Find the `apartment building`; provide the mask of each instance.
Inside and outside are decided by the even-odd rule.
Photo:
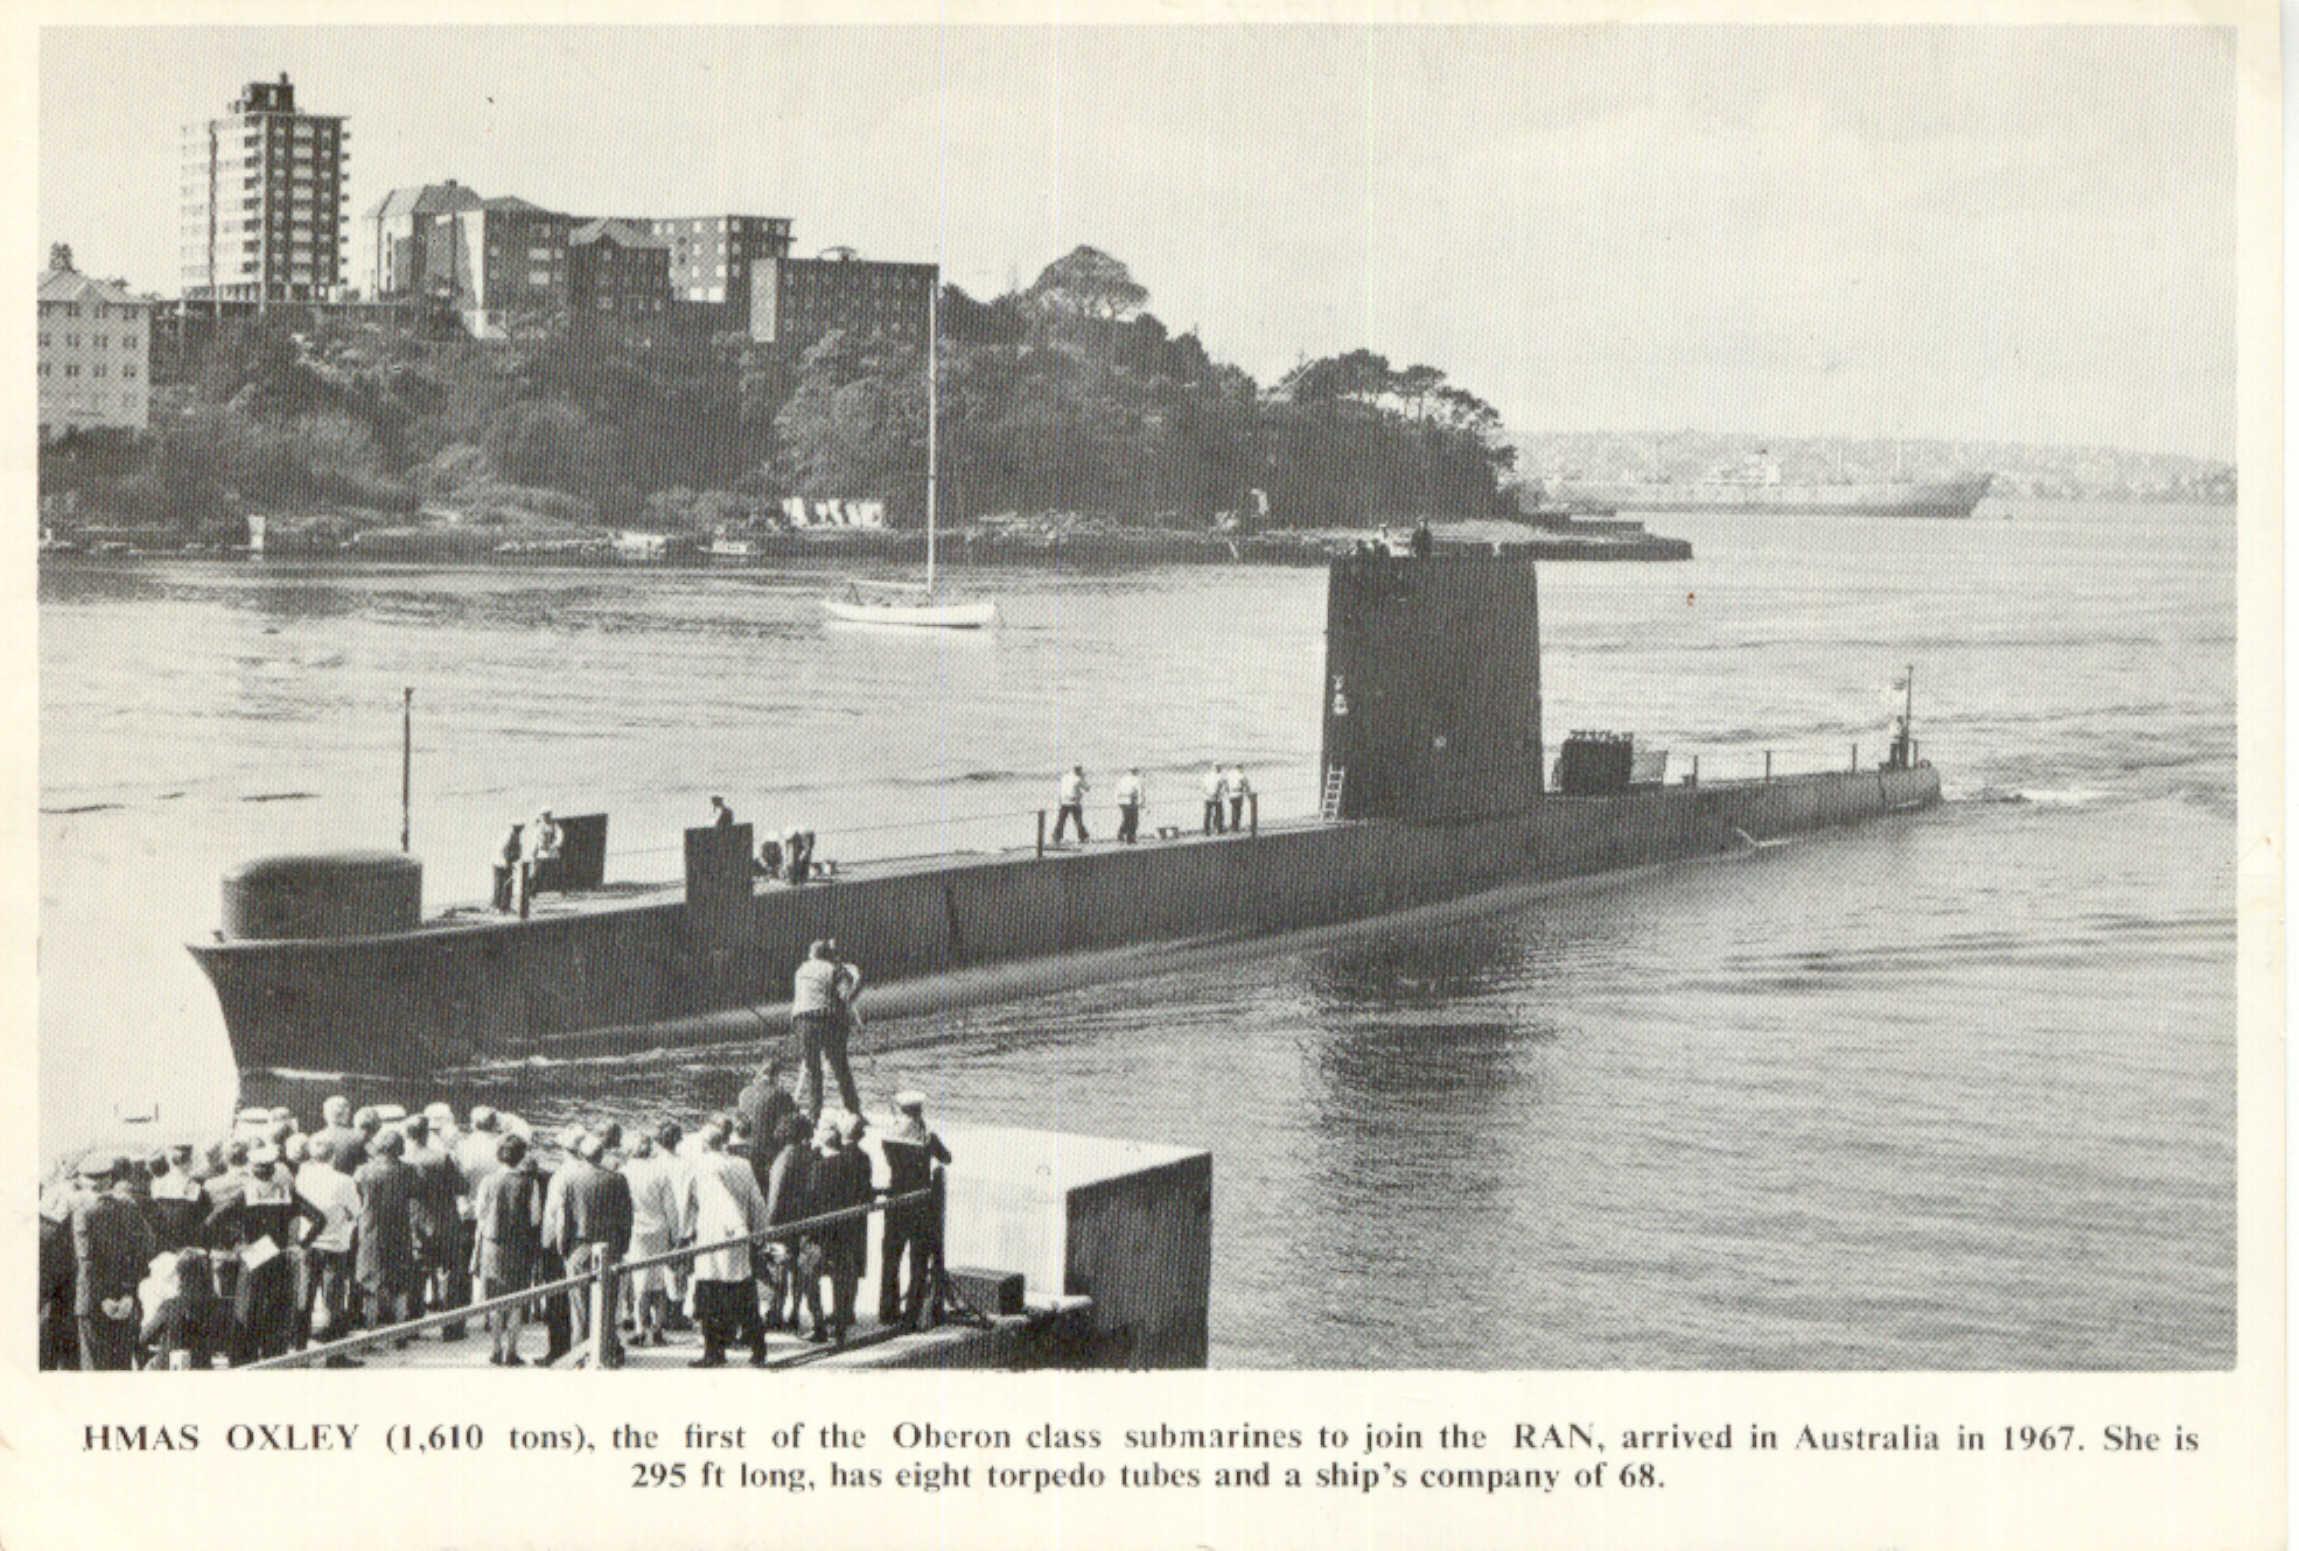
[[[187,126],[183,132],[181,276],[186,300],[255,302],[332,300],[340,294],[345,282],[345,173],[348,133],[343,116],[311,114],[297,109],[293,84],[284,72],[276,82],[250,82],[222,117]]]
[[[818,259],[764,258],[752,266],[748,332],[755,342],[777,345],[791,355],[800,354],[832,331],[858,332],[925,344],[939,272],[934,264],[868,261],[841,249]]]
[[[651,328],[664,319],[671,296],[669,281],[669,244],[640,222],[610,218],[589,220],[574,227],[569,240],[568,301],[572,323],[586,327],[610,318]]]
[[[37,284],[37,373],[39,434],[44,443],[73,431],[95,428],[142,432],[149,424],[151,306],[116,282],[96,279],[75,271],[68,248],[58,247]]]
[[[508,323],[523,313],[554,311],[568,305],[572,280],[572,238],[575,218],[515,196],[499,196],[430,216],[421,287],[423,293],[452,303],[474,338],[499,338]]]
[[[792,243],[792,224],[789,218],[732,214],[635,219],[628,222],[666,241],[668,256],[668,281],[672,297],[680,301],[729,305],[740,311],[748,307],[753,267],[760,259],[787,256]]]
[[[483,202],[479,194],[451,179],[438,183],[394,189],[362,217],[357,245],[356,283],[370,299],[390,299],[422,293],[432,227],[434,217],[477,209]]]

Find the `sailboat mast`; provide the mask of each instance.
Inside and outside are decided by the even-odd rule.
[[[935,581],[936,549],[938,435],[938,389],[937,378],[939,274],[938,267],[929,299],[927,367],[928,463],[926,478],[927,565],[926,584],[929,595],[933,592]]]

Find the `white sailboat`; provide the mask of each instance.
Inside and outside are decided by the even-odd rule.
[[[996,623],[997,611],[994,601],[972,601],[938,596],[936,588],[938,439],[938,294],[930,293],[927,364],[928,460],[926,487],[926,576],[923,584],[850,581],[845,596],[822,600],[829,617],[839,622],[902,628],[977,629]]]

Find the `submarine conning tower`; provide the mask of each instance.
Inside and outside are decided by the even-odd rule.
[[[1329,819],[1467,820],[1526,810],[1542,795],[1543,753],[1537,579],[1531,560],[1496,556],[1401,557],[1368,553],[1337,559],[1329,569],[1322,744],[1323,813]]]

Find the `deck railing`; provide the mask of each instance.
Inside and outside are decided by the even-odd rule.
[[[584,1272],[302,1349],[247,1365],[248,1370],[308,1367],[392,1345],[438,1328],[467,1325],[499,1311],[538,1306],[554,1298],[585,1297],[589,1307],[589,1336],[578,1362],[595,1367],[609,1366],[608,1353],[613,1350],[622,1281],[633,1273],[659,1266],[689,1263],[701,1256],[745,1245],[753,1249],[904,1207],[928,1207],[935,1241],[940,1243],[945,1216],[946,1182],[938,1169],[927,1187],[899,1194],[881,1192],[870,1202],[815,1215],[750,1234],[739,1234],[641,1257],[600,1263]]]

